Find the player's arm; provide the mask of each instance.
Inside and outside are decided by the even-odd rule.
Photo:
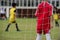
[[[39,14],[39,4],[36,10],[35,15],[36,16],[40,15]]]
[[[13,11],[16,13],[16,10]]]
[[[15,16],[16,14],[16,10],[14,10],[15,15],[14,13]]]
[[[50,18],[51,28],[53,28],[53,6],[51,6],[49,11],[50,15]]]
[[[51,28],[53,28],[53,14],[50,18]]]
[[[35,14],[35,16],[38,16],[38,11],[39,11],[37,7]]]

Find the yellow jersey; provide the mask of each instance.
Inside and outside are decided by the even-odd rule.
[[[56,14],[53,14],[53,16],[54,20],[58,20],[58,14],[54,13]]]
[[[10,20],[9,18],[10,22],[16,21],[15,20],[15,14],[16,8],[11,8],[10,11]]]

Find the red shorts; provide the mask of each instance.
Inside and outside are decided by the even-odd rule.
[[[50,28],[50,24],[41,24],[37,26],[37,33],[41,34],[44,33],[44,34],[49,33]]]

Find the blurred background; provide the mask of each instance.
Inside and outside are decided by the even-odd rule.
[[[0,0],[0,40],[36,40],[36,17],[34,15],[38,4],[41,3],[42,0]],[[15,26],[16,25],[11,25],[10,30],[9,28],[9,32],[5,32],[5,30],[7,26],[9,19],[8,21],[9,17],[9,11],[13,2],[15,2],[17,5],[16,9],[17,7],[16,18],[17,16],[16,20],[18,24],[19,28],[21,31],[19,32],[16,31]],[[60,40],[60,27],[56,26],[55,27],[55,22],[52,23],[54,27],[51,29],[51,36],[52,40]],[[60,18],[60,0],[48,0],[49,4],[50,3],[57,8],[58,8],[57,12],[59,17]],[[45,36],[44,34],[42,40],[46,40]],[[58,21],[59,25],[60,23],[60,19]],[[56,11],[54,8],[53,9]],[[4,20],[1,20],[2,19]],[[5,21],[5,19],[6,19],[6,20]],[[53,19],[53,21],[54,21],[54,20]]]
[[[11,7],[11,5],[13,2],[17,3],[17,12],[16,16],[19,17],[34,17],[34,14],[38,4],[41,3],[42,0],[0,0],[0,11],[3,6],[4,10],[3,11],[5,10],[5,15],[8,19],[9,15],[9,10]],[[50,2],[51,4],[59,9],[60,9],[60,0],[48,0],[49,4]],[[2,12],[0,12],[0,13],[1,13]],[[1,16],[0,15],[0,17],[1,17]]]

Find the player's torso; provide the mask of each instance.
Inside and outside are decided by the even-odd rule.
[[[11,8],[10,11],[10,18],[14,19],[15,17],[15,12],[13,12],[17,9],[15,8]]]
[[[40,9],[40,13],[48,13],[50,5],[49,7],[49,4],[45,3],[42,3],[40,6],[39,11]]]
[[[58,14],[55,14],[53,15],[54,19],[58,19]]]
[[[49,17],[49,9],[50,5],[47,3],[43,3],[40,5],[39,12],[40,10],[39,14],[40,16],[39,17],[40,19]]]

